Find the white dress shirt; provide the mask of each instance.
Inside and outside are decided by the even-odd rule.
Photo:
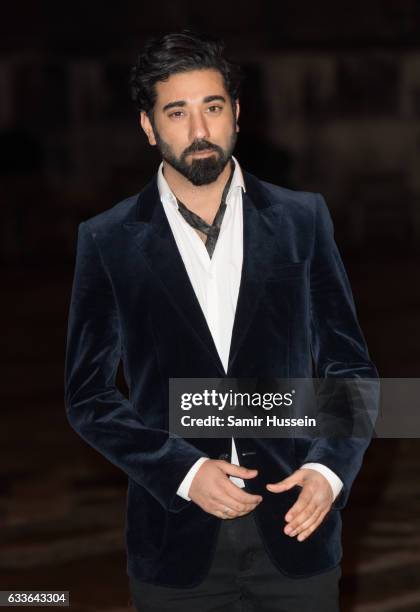
[[[196,231],[184,218],[178,209],[177,201],[163,174],[163,162],[159,167],[157,181],[161,201],[185,267],[206,320],[225,371],[227,373],[231,338],[241,277],[243,253],[243,222],[242,191],[246,189],[241,169],[237,160],[233,157],[235,167],[230,187],[226,199],[226,207],[219,234],[212,258],[208,254],[205,244]],[[336,474],[325,465],[317,463],[308,463],[301,466],[317,470],[325,476],[331,485],[335,500],[341,489],[343,484]],[[186,500],[190,500],[188,494],[191,483],[196,473],[207,457],[202,457],[192,466],[179,486],[177,493]],[[239,465],[236,446],[232,437],[231,463]],[[243,479],[230,475],[231,480],[241,488],[245,486]]]

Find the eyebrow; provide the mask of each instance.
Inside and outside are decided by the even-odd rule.
[[[163,107],[163,111],[165,111],[171,108],[176,107],[185,107],[188,103],[184,100],[177,100],[168,103]],[[207,103],[218,100],[224,102],[226,102],[226,98],[224,96],[220,95],[210,95],[203,98],[203,103]]]

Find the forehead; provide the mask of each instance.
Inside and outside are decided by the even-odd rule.
[[[164,81],[158,81],[155,86],[157,96],[156,105],[162,107],[166,104],[178,100],[184,100],[188,103],[194,103],[201,102],[204,97],[211,95],[222,95],[227,98],[228,96],[224,84],[222,75],[218,70],[212,69],[203,69],[174,74]]]

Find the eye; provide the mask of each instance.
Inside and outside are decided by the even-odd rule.
[[[169,114],[169,117],[179,118],[183,115],[183,111],[182,111],[178,110],[180,111],[175,111]]]
[[[208,108],[208,109],[210,112],[212,114],[220,111],[223,110],[223,107],[219,105],[213,105],[209,107]]]

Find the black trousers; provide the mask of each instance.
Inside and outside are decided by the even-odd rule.
[[[341,565],[337,566],[331,570],[308,578],[289,578],[279,571],[268,556],[264,548],[251,512],[250,513],[242,517],[223,520],[219,534],[214,560],[207,576],[199,585],[189,589],[166,587],[138,581],[130,576],[129,582],[132,599],[137,612],[317,612],[339,612],[339,582],[341,575]]]

